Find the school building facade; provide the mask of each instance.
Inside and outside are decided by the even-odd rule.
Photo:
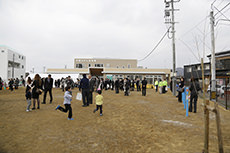
[[[151,69],[139,67],[137,65],[137,60],[135,59],[120,59],[100,58],[78,58],[74,59],[74,68],[72,69],[54,69],[48,68],[46,72],[47,73],[53,73],[51,74],[59,73],[67,73],[72,74],[76,73],[81,75],[84,74],[90,74],[93,76],[98,76],[100,77],[113,79],[129,77],[130,79],[134,79],[138,78],[142,79],[146,77],[149,84],[153,84],[154,80],[157,79],[166,79],[170,82],[171,70],[172,69]]]
[[[0,62],[1,60],[0,69],[0,77],[5,81],[6,81],[11,78],[19,78],[23,77],[24,79],[25,75],[26,61],[26,57],[23,55],[14,51],[8,47],[4,46],[0,46]]]

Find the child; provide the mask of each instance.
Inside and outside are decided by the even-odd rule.
[[[31,102],[31,96],[32,94],[31,93],[32,91],[30,86],[28,85],[27,84],[26,90],[26,94],[25,97],[26,95],[27,105],[27,110],[26,111],[28,112],[32,110],[30,110]]]
[[[68,120],[74,120],[72,117],[72,107],[71,109],[72,94],[71,87],[69,86],[68,85],[65,89],[66,93],[65,91],[64,97],[64,101],[65,109],[59,105],[56,107],[56,111],[58,109],[63,112],[67,113],[69,110],[68,116]]]
[[[93,112],[95,113],[100,107],[100,116],[104,115],[102,113],[103,96],[101,94],[101,90],[98,90],[97,94],[98,92],[98,95],[96,97],[96,108]]]
[[[26,89],[26,94],[25,94],[27,102],[27,110],[26,111],[28,112],[32,110],[30,110],[31,102],[32,92],[31,85],[32,81],[30,77],[28,77]]]

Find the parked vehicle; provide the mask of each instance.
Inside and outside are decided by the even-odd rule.
[[[225,91],[228,91],[229,93],[230,89],[230,85],[227,86],[227,90],[226,87],[226,85],[222,85],[224,86],[221,86],[219,93],[220,96],[223,97],[224,97]]]
[[[217,93],[215,94],[220,95],[221,86],[217,84],[216,85],[216,89]],[[207,93],[210,93],[211,87],[210,89],[210,85],[209,84],[207,91]]]

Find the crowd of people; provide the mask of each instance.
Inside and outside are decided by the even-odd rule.
[[[25,80],[22,76],[19,80],[19,78],[12,78],[8,80],[8,82],[3,80],[0,76],[0,90],[9,88],[10,91],[13,91],[15,89],[17,90],[19,86],[25,86]]]
[[[19,85],[26,86],[26,95],[27,105],[26,112],[32,111],[30,108],[32,104],[32,110],[39,109],[40,109],[40,96],[43,92],[43,100],[41,104],[46,104],[47,93],[49,93],[50,99],[50,103],[51,105],[53,100],[52,89],[53,87],[62,89],[63,93],[65,90],[64,99],[64,108],[59,105],[57,106],[56,110],[59,110],[63,112],[68,112],[68,119],[73,121],[71,103],[72,99],[72,89],[78,88],[81,93],[82,97],[82,107],[87,107],[91,104],[93,104],[93,93],[96,92],[97,94],[95,101],[96,107],[93,111],[95,113],[99,108],[101,117],[103,115],[102,107],[103,101],[102,90],[115,90],[115,94],[120,94],[118,93],[123,92],[125,96],[130,96],[131,92],[136,89],[137,92],[142,91],[142,96],[146,96],[146,91],[148,83],[145,77],[141,80],[138,76],[135,80],[128,77],[123,79],[124,78],[117,78],[115,81],[107,78],[105,79],[97,77],[99,76],[94,77],[84,74],[82,79],[78,79],[74,82],[72,78],[69,75],[68,77],[55,80],[49,74],[47,78],[41,78],[37,73],[33,79],[33,81],[29,76],[26,83],[22,77],[20,80],[18,78],[14,79],[10,79],[7,85],[11,91],[18,88]],[[196,113],[197,107],[198,91],[201,90],[198,81],[192,78],[189,88],[190,92],[190,100],[189,111]],[[165,94],[168,90],[168,84],[167,80],[163,79],[155,79],[153,85],[155,89],[155,92],[159,92],[161,94]],[[182,92],[184,92],[185,86],[183,76],[178,83],[177,88],[178,96],[178,102],[182,102]],[[5,86],[3,81],[0,77],[0,90]],[[170,90],[172,86],[170,82]]]

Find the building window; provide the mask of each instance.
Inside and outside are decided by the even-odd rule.
[[[110,65],[109,62],[108,64],[107,62],[106,67],[108,67],[109,69]]]
[[[119,66],[116,67],[119,68]]]
[[[4,53],[4,50],[0,51],[3,53]]]
[[[22,60],[24,58],[22,55]]]
[[[24,69],[24,65],[22,65],[22,69]]]
[[[205,70],[209,70],[210,69],[210,65],[206,64],[205,66]]]
[[[95,64],[95,67],[103,67],[103,64]]]
[[[197,66],[197,70],[201,70],[201,66],[199,66],[201,65]]]
[[[122,66],[122,68],[125,68],[125,66]]]
[[[132,65],[128,64],[128,68],[131,68],[131,66]]]
[[[83,68],[83,65],[81,64],[76,64],[76,68]]]
[[[89,64],[88,67],[91,67],[91,64]]]
[[[190,68],[189,66],[187,69],[187,72],[191,72],[192,70],[191,66]]]
[[[19,56],[19,60],[21,58],[20,54]]]

